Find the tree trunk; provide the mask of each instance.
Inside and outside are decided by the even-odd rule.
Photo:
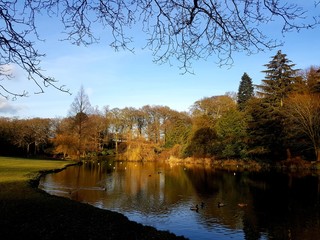
[[[29,155],[30,148],[30,144],[27,144],[27,155]]]
[[[319,161],[320,163],[320,148],[318,148],[314,151],[316,151],[316,157],[317,161]]]
[[[116,149],[116,156],[118,156],[118,136],[116,131],[115,147]]]
[[[287,160],[291,160],[292,157],[291,152],[289,148],[286,149],[287,156]]]

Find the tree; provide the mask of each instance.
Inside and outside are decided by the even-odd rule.
[[[312,147],[314,150],[316,160],[320,162],[320,94],[293,94],[286,100],[285,109],[285,115],[289,120],[290,125],[287,126],[288,130],[297,134],[303,133],[305,135],[310,139]]]
[[[192,128],[192,125],[191,118],[188,113],[184,112],[179,112],[172,110],[171,110],[168,118],[165,124],[165,144],[164,142],[165,147],[171,148],[176,145],[181,145],[179,146],[185,145],[187,141]]]
[[[154,143],[160,143],[161,137],[161,128],[160,130],[161,122],[161,116],[158,108],[160,107],[156,106],[152,106],[146,105],[142,107],[142,111],[145,113],[146,121],[146,134],[148,138],[148,140]]]
[[[269,63],[264,65],[267,69],[261,72],[265,73],[265,79],[262,80],[262,84],[256,86],[258,89],[257,94],[267,99],[276,106],[282,106],[284,98],[291,92],[296,89],[294,87],[299,78],[297,77],[298,69],[292,69],[296,65],[291,63],[293,62],[288,59],[286,54],[284,54],[279,50],[276,55],[272,57],[272,59]]]
[[[216,153],[217,147],[217,136],[215,128],[217,121],[227,113],[233,109],[236,109],[236,104],[234,99],[226,95],[222,95],[218,96],[207,97],[195,102],[191,107],[192,129],[189,135],[189,140],[187,144],[186,151],[186,155],[201,156],[211,156]]]
[[[239,110],[243,111],[245,107],[246,103],[254,94],[254,90],[252,82],[252,80],[248,75],[247,73],[244,73],[241,79],[238,91],[237,97],[237,101]]]
[[[247,116],[247,121],[248,129],[247,127],[248,141],[248,154],[252,157],[265,158],[269,160],[274,159],[283,159],[284,155],[283,150],[283,139],[282,132],[283,134],[282,118],[280,118],[279,113],[275,113],[268,103],[262,98],[258,98],[254,97],[248,101],[247,106],[246,112]]]
[[[110,132],[113,134],[113,140],[115,143],[116,154],[117,152],[118,154],[118,142],[121,142],[123,139],[124,135],[124,131],[126,127],[122,112],[122,110],[118,108],[114,108],[110,110],[106,110],[106,118],[108,119]]]
[[[247,127],[247,123],[244,112],[241,112],[236,109],[232,109],[229,111],[220,118],[218,120],[215,126],[216,131],[219,144],[219,150],[218,154],[224,158],[242,158],[246,156],[247,139],[247,135],[246,131]]]
[[[306,70],[306,76],[305,76],[307,83],[308,88],[311,93],[316,93],[320,94],[320,67],[311,66],[310,68]]]
[[[104,116],[96,109],[93,114],[89,114],[88,125],[88,134],[86,144],[86,150],[94,155],[98,155],[97,154],[102,152],[105,144],[107,143],[107,137],[108,130],[107,132],[108,127],[107,122]]]
[[[290,149],[285,147],[289,146],[286,142],[284,126],[283,108],[283,104],[288,95],[298,90],[298,86],[301,86],[301,78],[298,74],[299,69],[294,69],[295,64],[294,64],[288,59],[286,54],[284,54],[279,50],[275,56],[274,55],[269,63],[264,65],[267,69],[261,72],[265,73],[265,79],[262,80],[262,85],[256,85],[258,90],[257,93],[261,98],[257,105],[251,105],[250,113],[252,121],[257,121],[257,123],[252,123],[248,126],[251,126],[251,133],[261,140],[260,147],[264,148],[267,153],[274,157],[277,155],[278,158],[284,158],[284,152],[287,152],[288,158],[290,154]]]
[[[73,127],[74,122],[73,122],[72,118],[68,117],[70,118],[59,119],[55,119],[54,121],[55,123],[54,136],[52,140],[54,144],[55,150],[54,148],[54,153],[59,154],[63,154],[63,158],[75,156],[77,156],[78,146],[78,138],[76,134],[74,134]]]
[[[73,121],[73,125],[75,130],[75,134],[78,136],[77,151],[78,159],[80,159],[81,152],[83,155],[84,153],[84,144],[86,133],[88,133],[84,131],[88,128],[88,119],[89,119],[88,115],[92,113],[92,107],[90,103],[88,95],[86,94],[84,89],[82,85],[79,91],[72,104],[71,105],[69,112],[70,117]]]
[[[217,136],[216,131],[211,128],[205,127],[199,129],[195,131],[190,140],[185,150],[185,155],[188,156],[201,157],[199,158],[208,157],[212,157],[216,153],[217,147]]]
[[[220,117],[225,113],[231,109],[235,108],[236,107],[235,102],[230,96],[225,95],[222,95],[218,96],[206,97],[202,99],[195,102],[191,107],[191,111],[193,116],[196,116],[207,115],[214,119],[218,119]]]
[[[17,142],[15,142],[17,137],[16,126],[15,128],[17,119],[13,119],[0,117],[0,144],[1,146],[0,150],[0,154],[3,156],[9,155],[14,156],[24,155],[25,153],[24,149],[18,146],[18,144],[14,144]]]
[[[310,20],[306,17],[308,12],[299,5],[285,2],[281,0],[269,0],[245,1],[241,0],[223,1],[201,1],[197,0],[189,1],[162,0],[104,1],[81,1],[56,0],[44,1],[39,0],[11,1],[0,0],[0,11],[1,29],[0,36],[0,71],[3,78],[11,77],[10,72],[6,71],[11,64],[16,65],[23,69],[39,88],[39,92],[43,92],[43,87],[52,86],[66,92],[64,86],[58,87],[55,78],[44,75],[41,69],[41,60],[45,56],[37,50],[35,40],[43,38],[37,28],[38,17],[46,15],[52,18],[56,17],[62,24],[66,40],[78,45],[88,45],[98,41],[99,37],[99,25],[111,32],[112,39],[110,44],[115,50],[122,49],[133,50],[133,38],[129,33],[132,28],[140,29],[145,34],[146,46],[152,50],[156,63],[168,62],[172,58],[179,60],[183,69],[188,72],[193,60],[204,59],[214,55],[218,58],[220,64],[231,64],[233,51],[243,51],[250,54],[266,49],[273,49],[282,43],[268,37],[261,29],[272,21],[278,19],[282,25],[282,33],[294,30],[308,29],[318,25],[319,21],[316,16]],[[7,88],[2,84],[1,96],[26,96],[26,92],[16,93]]]
[[[206,97],[202,99],[197,101],[191,106],[191,110],[193,126],[193,132],[200,128],[208,127],[213,129],[216,122],[220,117],[231,109],[236,108],[236,104],[234,100],[229,96],[225,95],[219,96]]]
[[[20,148],[24,149],[27,155],[33,154],[35,155],[41,151],[39,150],[43,150],[45,146],[49,143],[49,138],[51,131],[51,123],[50,119],[32,118],[34,119],[24,119],[20,120],[16,119],[12,122],[14,127],[13,130],[12,143]],[[44,151],[41,152],[44,153]]]

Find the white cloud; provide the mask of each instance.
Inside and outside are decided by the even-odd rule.
[[[13,115],[18,113],[22,108],[21,106],[17,106],[8,101],[4,99],[1,99],[0,97],[0,113],[3,114]]]
[[[22,69],[18,66],[14,64],[5,64],[0,66],[0,75],[4,76],[0,78],[6,78],[6,80],[16,80],[16,81],[21,79],[22,73]]]

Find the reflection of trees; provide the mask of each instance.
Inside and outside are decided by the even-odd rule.
[[[205,211],[199,213],[202,219],[208,229],[212,229],[219,220],[219,223],[232,229],[239,229],[243,228],[244,221],[243,220],[246,216],[248,209],[241,209],[236,205],[241,202],[251,203],[251,195],[245,180],[246,176],[245,174],[229,172],[215,171],[211,169],[205,169],[200,167],[191,169],[188,172],[188,176],[192,179],[191,181],[194,185],[197,192],[201,197],[201,198],[206,204]],[[225,202],[227,206],[223,208],[218,208],[217,205],[218,201]],[[213,215],[216,221],[212,221]]]
[[[320,196],[318,190],[318,177],[298,177],[294,175],[290,176],[284,174],[233,172],[215,171],[209,168],[205,169],[199,166],[189,167],[178,165],[163,165],[159,163],[118,163],[113,165],[109,163],[88,162],[81,167],[70,168],[58,174],[60,180],[64,181],[65,185],[83,189],[74,195],[79,201],[85,200],[86,202],[97,203],[105,208],[133,210],[138,212],[145,216],[163,214],[180,208],[188,210],[190,202],[195,203],[205,202],[205,207],[198,212],[196,216],[205,227],[210,230],[222,225],[229,229],[240,229],[244,231],[246,240],[259,240],[263,233],[273,239],[320,239],[320,221]],[[223,201],[228,205],[222,208],[217,207],[217,201]],[[244,202],[249,205],[244,208],[237,207],[238,202]],[[99,189],[106,186],[106,191]],[[74,176],[81,176],[77,180]]]
[[[112,177],[113,185],[117,186],[118,191],[126,193],[127,194],[121,194],[117,200],[117,206],[125,208],[129,205],[135,205],[132,207],[144,213],[164,211],[166,207],[169,208],[178,202],[186,195],[194,195],[194,190],[189,178],[184,174],[183,169],[177,167],[170,169],[170,167],[164,170],[164,166],[158,165],[151,163],[137,164],[133,163],[131,164],[117,164],[118,171],[114,172]],[[113,194],[115,190],[111,190],[110,194]],[[126,175],[125,178],[120,175]]]
[[[264,189],[258,188],[251,186],[250,191],[252,193],[254,209],[255,209],[254,213],[257,219],[259,229],[265,229],[269,236],[278,239],[320,239],[320,234],[319,230],[320,225],[319,221],[320,217],[319,198],[317,190],[317,177],[304,177],[302,178],[294,177],[282,174],[268,174],[263,176],[266,182],[268,187]],[[260,181],[259,180],[255,175],[255,180]]]
[[[186,172],[186,174],[190,179],[191,183],[196,191],[197,194],[201,196],[205,196],[207,198],[211,197],[215,194],[217,194],[219,190],[218,181],[214,180],[217,178],[217,172],[210,170],[207,169],[201,166],[202,167],[196,167],[188,168]]]
[[[187,171],[188,176],[199,194],[203,196],[207,193],[213,193],[207,196],[206,201],[216,205],[217,200],[227,201],[228,206],[224,208],[220,209],[216,207],[207,207],[205,212],[200,212],[199,216],[206,220],[200,221],[205,223],[207,228],[212,228],[216,222],[209,221],[213,216],[222,224],[229,228],[236,229],[243,228],[246,240],[255,240],[260,239],[262,232],[266,232],[270,236],[276,239],[292,239],[289,237],[294,237],[294,239],[320,239],[320,237],[313,234],[318,232],[319,226],[320,212],[319,207],[316,207],[319,201],[320,197],[317,191],[317,178],[305,177],[300,178],[286,175],[274,176],[270,174],[252,173],[228,173],[219,171],[215,172],[201,168],[198,169],[194,168]],[[249,207],[242,209],[237,208],[237,203],[243,201],[247,202]],[[311,186],[307,189],[305,186]],[[211,182],[206,182],[210,179]]]

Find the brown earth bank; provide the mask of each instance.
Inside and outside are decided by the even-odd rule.
[[[166,162],[173,164],[194,165],[199,165],[207,168],[211,168],[224,170],[237,171],[267,171],[271,170],[288,171],[294,172],[299,171],[306,173],[315,174],[320,174],[320,161],[307,161],[300,158],[294,158],[286,160],[271,163],[263,161],[231,159],[226,159],[202,158],[193,158],[191,157],[183,159],[171,157]]]
[[[282,161],[276,161],[271,159],[262,161],[250,159],[218,159],[214,157],[200,158],[194,157],[180,158],[175,156],[180,156],[181,149],[178,145],[169,150],[161,149],[160,145],[133,141],[122,143],[119,146],[119,154],[113,157],[121,161],[139,161],[143,162],[152,161],[164,161],[172,164],[195,165],[204,166],[202,167],[210,168],[234,171],[243,171],[241,170],[254,171],[269,170],[274,169],[284,171],[309,171],[311,174],[316,172],[320,174],[320,161],[307,161],[298,156],[299,157],[291,157]]]
[[[181,236],[176,236],[168,231],[159,231],[152,227],[146,226],[129,220],[123,214],[97,208],[90,205],[77,202],[57,196],[52,196],[37,188],[37,180],[30,183],[26,182],[0,183],[0,238],[5,240],[16,239],[39,239],[43,240],[50,239],[54,240],[73,239],[93,239],[107,239],[111,240],[118,239],[124,240],[153,239],[164,240],[187,239]],[[15,192],[18,188],[20,192]]]

